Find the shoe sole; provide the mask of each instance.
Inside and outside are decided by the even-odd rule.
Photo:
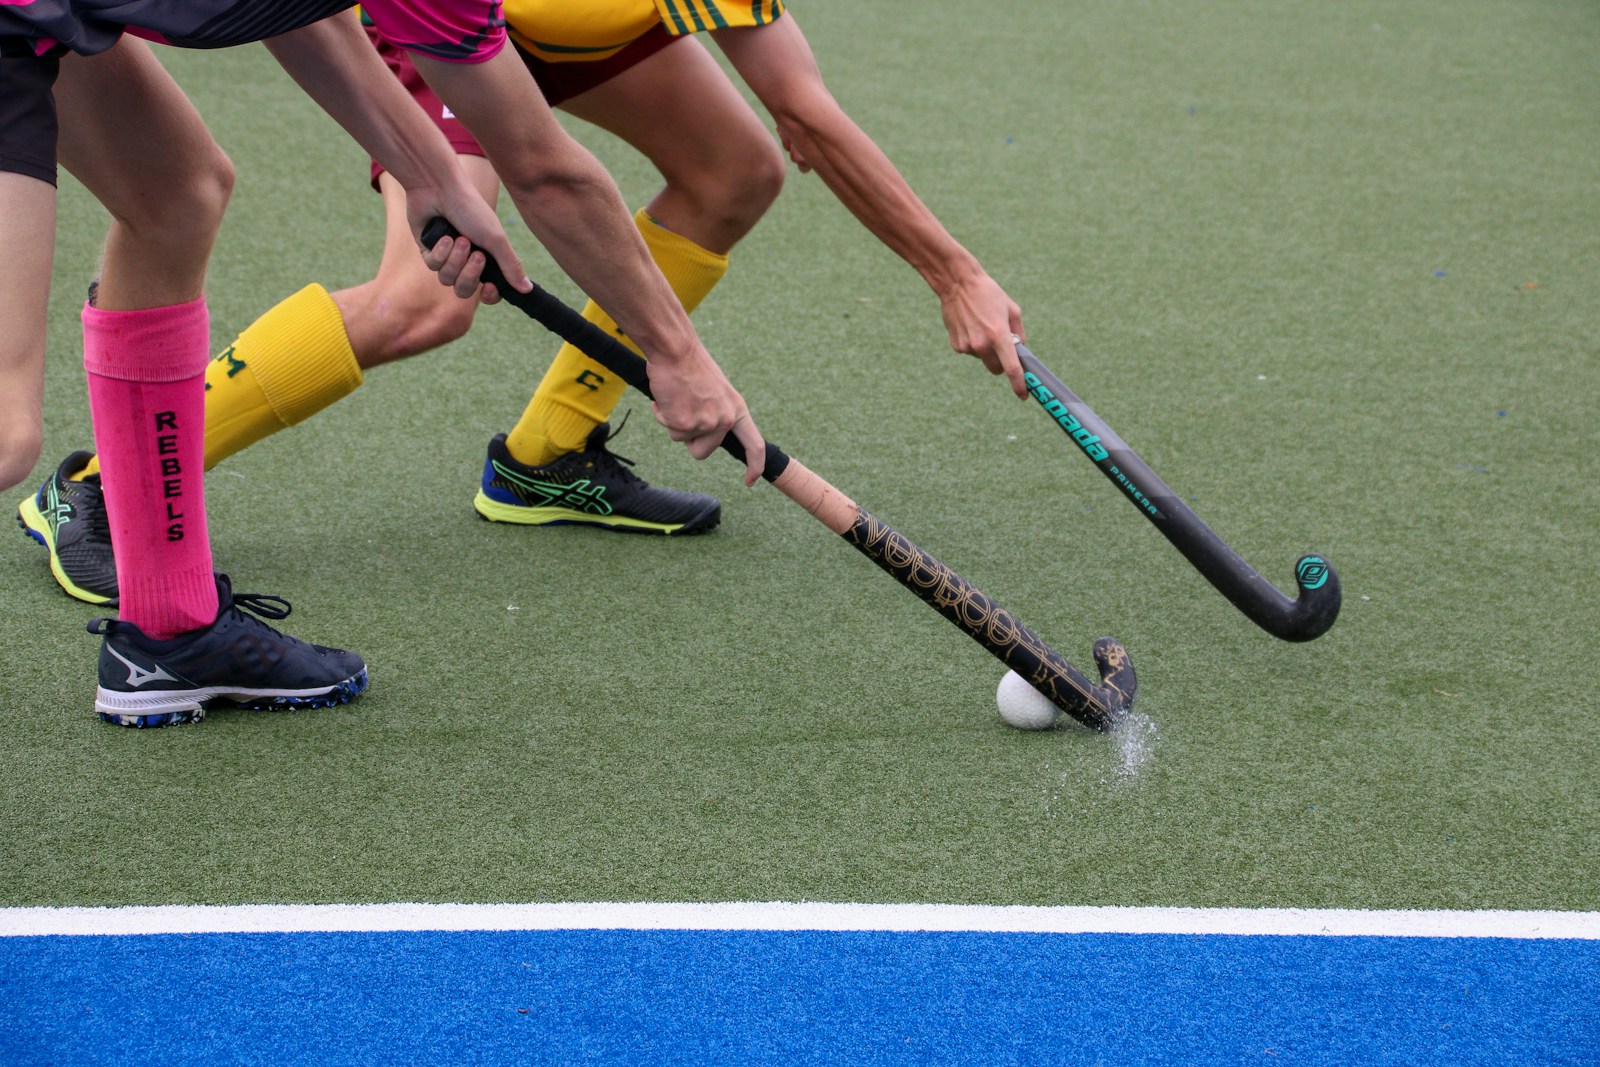
[[[720,523],[720,503],[715,503],[685,523],[655,523],[619,516],[603,516],[557,507],[538,507],[508,504],[494,500],[480,490],[474,500],[474,507],[478,515],[487,521],[536,526],[571,525],[589,526],[612,531],[663,536],[679,536],[699,534],[715,528]]]
[[[98,689],[95,710],[101,720],[126,727],[149,728],[200,722],[205,718],[207,702],[223,700],[248,710],[271,711],[306,710],[346,704],[364,691],[368,684],[368,672],[364,669],[335,686],[309,690],[253,689],[227,686],[207,687],[184,691],[141,694]]]
[[[52,573],[63,592],[76,599],[94,605],[115,604],[117,599],[92,592],[77,585],[66,575],[59,562],[50,526],[38,508],[34,497],[29,497],[20,504],[17,511],[17,525],[32,539],[46,548]]]

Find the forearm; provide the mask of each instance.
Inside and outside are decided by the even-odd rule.
[[[884,153],[841,108],[826,87],[810,47],[791,14],[761,27],[721,30],[713,34],[722,50],[775,120],[785,144],[816,173],[843,204],[877,238],[918,271],[942,301],[984,272],[976,259],[949,234]]]
[[[965,282],[984,274],[976,258],[955,240],[916,194],[885,154],[829,97],[822,99],[808,95],[773,113],[780,132],[850,212],[883,243],[914,268],[942,299]]]
[[[724,52],[775,119],[781,136],[793,155],[820,176],[837,198],[883,243],[916,269],[937,296],[953,349],[978,356],[992,373],[1005,373],[1018,396],[1026,390],[1012,337],[1022,335],[1021,310],[978,263],[944,228],[878,146],[843,112],[824,85],[810,48],[790,15],[759,27],[722,30],[715,35]]]
[[[653,262],[616,185],[597,159],[563,131],[514,53],[508,49],[474,68],[413,56],[414,62],[430,85],[479,140],[525,223],[574,282],[602,306],[651,359],[669,364],[699,348],[689,320]]]
[[[410,191],[439,188],[455,179],[455,156],[447,142],[382,63],[353,10],[264,42],[281,66],[343,128]]]
[[[652,360],[671,363],[698,345],[690,321],[654,262],[617,187],[601,166],[582,146],[570,141],[559,149],[552,145],[544,160],[545,174],[533,182],[506,182],[507,191],[530,230],[580,289],[599,304]]]

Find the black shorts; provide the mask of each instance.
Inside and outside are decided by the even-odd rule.
[[[58,123],[53,88],[59,69],[60,50],[54,50],[44,55],[36,55],[28,42],[20,38],[0,38],[0,171],[25,175],[56,185]]]

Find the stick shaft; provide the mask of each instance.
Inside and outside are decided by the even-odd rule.
[[[1102,646],[1114,646],[1113,658],[1121,688],[1114,683],[1097,687],[1031,630],[941,562],[872,515],[768,440],[763,477],[1002,661],[1079,722],[1096,729],[1109,729],[1133,698],[1133,674],[1120,645],[1103,638],[1095,653],[1102,659]],[[527,295],[513,290],[491,258],[483,279],[495,285],[505,300],[580,349],[647,396],[651,395],[645,360],[537,285]],[[743,447],[731,433],[722,441],[722,448],[743,462]],[[449,231],[432,224],[423,233],[424,244],[431,246]]]
[[[958,627],[1078,721],[1095,729],[1109,729],[1122,705],[1121,695],[1097,686],[1027,626],[944,564],[791,457],[784,473],[773,484],[954,625]]]
[[[970,636],[1049,699],[1080,722],[1095,729],[1109,729],[1118,709],[1105,693],[1023,623],[940,561],[864,509],[860,509],[845,539],[932,608]]]
[[[1308,641],[1322,635],[1335,623],[1341,603],[1340,581],[1334,567],[1319,555],[1305,555],[1296,564],[1297,599],[1286,596],[1256,571],[1198,517],[1092,409],[1046,367],[1024,344],[1017,345],[1031,395],[1076,445],[1197,570],[1240,611],[1267,632],[1288,641]]]

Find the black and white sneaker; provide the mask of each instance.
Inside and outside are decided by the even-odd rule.
[[[328,707],[346,703],[367,688],[368,677],[364,661],[353,653],[311,644],[281,633],[240,609],[277,621],[291,614],[290,604],[280,597],[233,593],[227,575],[217,575],[219,603],[218,617],[210,626],[166,639],[152,639],[134,624],[104,617],[89,622],[87,631],[104,637],[98,668],[97,714],[105,721],[132,727],[152,727],[202,721],[208,702],[222,700],[258,710]]]
[[[480,490],[473,505],[486,520],[531,525],[584,524],[621,532],[672,535],[696,534],[714,528],[720,520],[720,505],[716,497],[651,486],[631,471],[632,462],[606,448],[611,435],[609,424],[600,424],[590,435],[583,450],[568,453],[547,464],[532,467],[516,461],[505,447],[505,434],[496,435],[490,442]]]
[[[58,584],[70,596],[97,605],[116,604],[118,586],[104,495],[99,474],[75,481],[70,476],[84,469],[94,454],[78,450],[67,456],[36,493],[19,503],[16,520],[25,533],[47,549],[51,570]]]

